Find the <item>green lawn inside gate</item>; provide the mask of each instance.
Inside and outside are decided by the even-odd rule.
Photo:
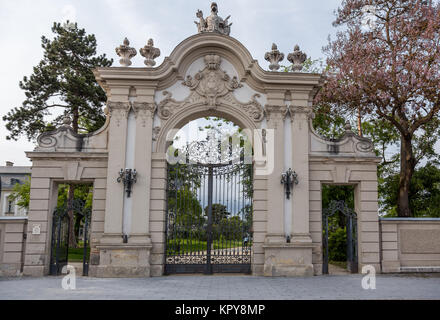
[[[71,262],[83,262],[84,250],[84,245],[82,241],[79,241],[78,244],[79,245],[75,248],[70,248],[69,246],[68,253],[68,261]],[[90,254],[90,247],[88,247],[87,250],[87,258]]]
[[[207,252],[207,241],[192,239],[174,239],[168,240],[167,251],[167,255],[182,254],[196,252]],[[242,250],[243,245],[242,241],[236,240],[213,240],[212,249],[229,249],[233,250],[234,248]],[[253,244],[249,243],[248,242],[247,247],[249,247]]]

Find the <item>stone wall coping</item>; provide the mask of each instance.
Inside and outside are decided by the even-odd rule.
[[[315,247],[315,244],[311,243],[297,242],[292,242],[290,243],[271,243],[263,244],[263,248],[285,249],[296,248],[311,248]]]
[[[397,222],[436,222],[440,223],[440,218],[427,218],[429,217],[423,218],[410,218],[398,217],[394,217],[392,218],[380,218],[378,219],[382,222],[390,222],[388,223]]]
[[[108,152],[58,152],[60,151],[55,152],[51,152],[27,151],[26,156],[31,159],[33,158],[46,159],[62,159],[67,160],[72,158],[75,159],[79,159],[83,160],[90,159],[99,159],[106,160],[108,157]]]
[[[309,161],[310,163],[315,162],[321,162],[319,163],[325,162],[330,163],[335,162],[342,163],[346,162],[347,163],[362,163],[366,162],[373,163],[378,163],[382,162],[380,157],[361,156],[363,157],[356,156],[356,157],[351,154],[347,154],[345,155],[342,153],[336,155],[328,153],[329,154],[316,154],[312,152],[310,153],[309,154]]]
[[[10,221],[21,221],[19,220],[27,221],[28,219],[28,217],[0,217],[0,224],[1,222]]]
[[[152,245],[150,244],[110,244],[108,245],[97,245],[96,248],[104,250],[109,250],[128,249],[134,249],[136,250],[152,248]]]

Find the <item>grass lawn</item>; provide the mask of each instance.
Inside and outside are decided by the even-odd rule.
[[[68,255],[68,261],[71,262],[82,262],[83,260],[84,248],[79,246],[76,248],[69,248]],[[90,254],[90,247],[88,247],[87,250],[87,258]]]
[[[192,252],[196,252],[198,251],[203,252],[207,250],[207,241],[205,241],[194,239],[177,239],[173,240],[168,240],[167,254],[180,254]],[[212,249],[221,249],[238,247],[242,247],[242,242],[238,240],[224,240],[222,241],[218,240],[214,240]],[[252,246],[249,243],[248,246]]]
[[[329,265],[330,264],[337,266],[341,268],[347,269],[347,261],[329,261]]]

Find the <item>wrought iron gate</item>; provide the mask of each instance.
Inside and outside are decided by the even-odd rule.
[[[68,261],[69,241],[70,225],[70,221],[66,207],[57,207],[53,214],[52,234],[51,251],[50,275],[59,275],[62,273],[62,269],[67,265]]]
[[[328,241],[329,235],[329,220],[339,212],[343,214],[345,218],[347,260],[347,268],[350,273],[358,273],[358,260],[357,237],[357,216],[355,212],[346,205],[345,201],[338,201],[332,200],[329,205],[328,208],[324,209],[322,214],[324,231],[323,234],[323,268],[322,270],[323,274],[328,274],[329,252],[329,245]]]
[[[51,248],[50,275],[60,275],[64,267],[68,264],[69,248],[69,238],[70,228],[72,228],[69,217],[69,212],[71,211],[75,214],[82,216],[80,220],[80,224],[82,228],[82,235],[80,239],[77,240],[83,240],[83,275],[87,277],[89,266],[89,248],[91,213],[91,209],[85,207],[85,201],[77,199],[66,205],[56,208],[53,215],[52,227]]]
[[[178,273],[251,273],[252,223],[252,165],[241,162],[237,164],[177,164],[168,166],[167,201],[165,274]]]

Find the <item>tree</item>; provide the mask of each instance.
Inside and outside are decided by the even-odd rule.
[[[113,60],[108,60],[104,54],[97,56],[97,43],[94,34],[88,35],[84,29],[79,29],[77,24],[68,22],[64,24],[54,23],[52,29],[55,36],[53,41],[42,35],[43,58],[33,70],[33,74],[29,77],[25,76],[18,86],[25,91],[26,98],[21,107],[16,107],[7,113],[3,118],[6,123],[6,129],[11,133],[5,138],[16,140],[24,135],[31,141],[44,131],[49,131],[61,124],[62,119],[66,116],[71,117],[73,130],[77,133],[95,131],[104,125],[105,118],[102,107],[106,100],[106,94],[96,81],[92,71],[95,67],[108,67],[112,65]],[[74,248],[76,244],[74,229],[70,228],[69,245]],[[69,189],[69,201],[73,201],[75,189],[72,184]],[[69,211],[70,223],[74,225],[74,213]]]
[[[440,217],[440,170],[435,164],[428,164],[423,167],[416,169],[411,181],[409,197],[410,199],[410,208],[416,217]],[[396,202],[398,195],[399,174],[394,174],[385,178],[383,183],[379,185],[380,193],[384,196],[381,200],[381,204],[386,212],[386,216],[397,216],[397,209]]]
[[[344,31],[339,31],[335,40],[330,42],[324,49],[327,55],[328,72],[326,82],[316,98],[316,103],[329,105],[343,113],[352,114],[360,109],[363,114],[383,120],[395,128],[399,134],[400,146],[400,164],[399,187],[397,202],[398,216],[412,216],[409,201],[410,182],[417,164],[423,157],[433,156],[430,152],[423,152],[417,157],[414,151],[415,140],[427,151],[432,148],[439,129],[431,124],[438,122],[440,106],[440,5],[431,1],[413,0],[344,0],[337,12],[335,26],[345,26]],[[374,14],[375,22],[374,28],[365,31],[361,26],[367,4],[371,8],[370,15]]]
[[[44,51],[43,58],[33,70],[33,74],[29,77],[25,76],[18,86],[25,91],[26,98],[21,107],[16,107],[3,116],[9,135],[5,138],[16,140],[24,135],[31,141],[44,131],[52,130],[62,123],[63,116],[70,116],[72,120],[72,127],[75,132],[90,132],[98,129],[103,125],[105,118],[102,107],[106,100],[106,94],[96,81],[92,71],[96,67],[110,67],[113,61],[106,58],[105,54],[96,57],[97,42],[95,36],[86,34],[85,29],[79,29],[76,23],[72,24],[68,20],[66,24],[54,23],[52,30],[55,35],[53,41],[42,35],[42,47]],[[58,116],[52,116],[58,112]],[[51,115],[53,119],[48,119]]]
[[[15,202],[19,207],[28,209],[29,208],[30,196],[30,179],[26,179],[22,184],[20,183],[16,183],[13,187],[12,192],[9,196],[10,200]]]

